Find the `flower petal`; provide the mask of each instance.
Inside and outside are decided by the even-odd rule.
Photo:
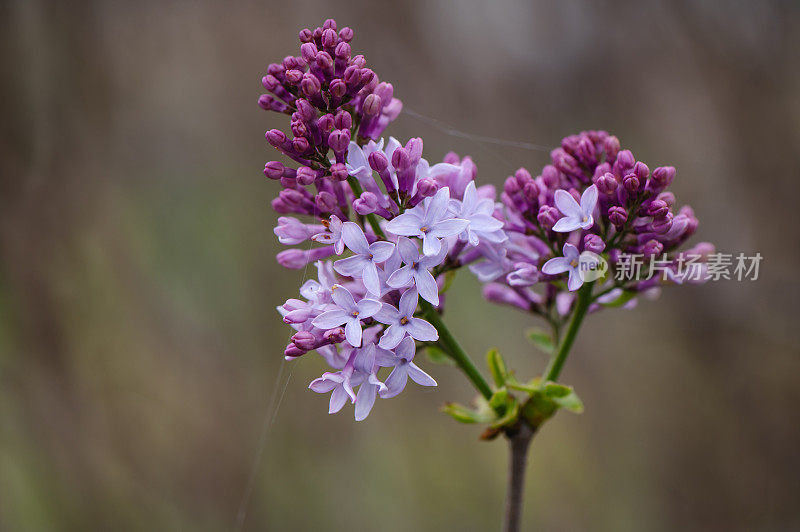
[[[314,318],[311,325],[320,329],[330,329],[344,324],[348,320],[349,315],[345,310],[339,309],[335,309],[323,313]]]
[[[396,235],[405,236],[418,236],[421,234],[420,229],[422,226],[423,222],[416,212],[412,210],[404,213],[390,220],[386,225],[386,230]]]
[[[415,382],[420,385],[425,386],[437,386],[436,381],[432,377],[422,370],[412,362],[409,362],[407,366],[407,372],[409,377]]]
[[[334,264],[334,270],[344,276],[353,277],[361,277],[361,273],[365,265],[371,262],[362,255],[355,255],[350,257],[336,261]]]
[[[410,288],[403,293],[399,302],[399,310],[401,317],[412,317],[416,309],[418,302],[418,292],[416,288]]]
[[[420,341],[433,341],[437,340],[439,336],[435,327],[428,322],[422,319],[412,317],[407,325],[405,326],[406,330],[410,336]]]
[[[423,253],[427,256],[434,255],[438,254],[441,248],[441,243],[438,238],[434,236],[429,232],[424,234],[423,239]]]
[[[406,385],[408,376],[407,365],[402,365],[394,368],[394,369],[386,380],[385,382],[386,390],[380,393],[382,398],[390,398],[395,396],[402,392]]]
[[[344,405],[348,399],[348,395],[343,386],[337,386],[333,391],[330,398],[329,409],[329,414],[337,413]]]
[[[382,303],[382,308],[372,317],[378,322],[390,325],[398,322],[400,318],[400,314],[397,308],[392,305],[388,303]]]
[[[354,347],[360,347],[362,338],[362,329],[360,321],[356,318],[350,318],[347,322],[345,328],[345,337],[348,343]]]
[[[372,262],[379,263],[386,261],[392,254],[396,245],[392,242],[378,241],[369,246],[369,252],[373,255]]]
[[[357,307],[359,314],[359,318],[363,319],[371,317],[378,313],[382,307],[382,302],[372,299],[363,299],[357,303]]]
[[[416,344],[413,338],[409,337],[405,337],[400,343],[395,350],[396,357],[411,361],[415,357]]]
[[[386,349],[392,349],[398,345],[405,335],[406,333],[405,329],[398,324],[391,324],[384,332],[379,342],[379,347]]]
[[[400,288],[408,286],[413,276],[413,272],[410,266],[406,265],[398,269],[389,276],[386,282],[387,285],[392,288]]]
[[[381,294],[381,288],[380,279],[378,275],[377,266],[372,261],[366,261],[362,271],[362,277],[364,285],[370,293],[380,296]]]
[[[582,213],[587,216],[591,216],[597,203],[598,199],[598,191],[597,186],[593,184],[587,188],[584,192],[581,197],[580,206]]]
[[[554,195],[554,201],[557,208],[566,216],[575,217],[579,218],[581,215],[581,209],[579,204],[571,194],[565,190],[559,188]]]
[[[440,238],[457,235],[463,231],[469,225],[470,221],[459,218],[451,218],[453,219],[442,220],[433,224],[429,232],[429,234]]]
[[[342,227],[342,239],[348,248],[355,253],[360,254],[369,254],[369,245],[362,229],[355,222],[345,222]]]
[[[419,296],[437,307],[439,303],[438,286],[432,274],[427,270],[419,270],[414,277]]]
[[[569,273],[568,286],[569,291],[573,291],[577,290],[581,287],[584,282],[578,270],[576,269],[570,269]]]
[[[369,414],[375,402],[378,386],[365,382],[360,385],[355,402],[355,421],[363,421]]]
[[[555,223],[553,227],[553,231],[558,232],[571,232],[581,227],[581,223],[579,218],[570,216],[566,216],[561,218]]]
[[[327,393],[331,391],[341,383],[328,379],[321,377],[316,379],[309,384],[309,389],[317,393]]]
[[[570,260],[564,257],[556,257],[547,261],[542,267],[542,272],[548,275],[555,275],[571,270]]]

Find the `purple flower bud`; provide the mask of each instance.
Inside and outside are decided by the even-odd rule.
[[[338,35],[334,29],[326,29],[322,35],[322,45],[326,48],[331,48],[335,47],[338,42]]]
[[[333,130],[328,137],[328,145],[337,153],[343,153],[347,151],[350,140],[350,132],[347,130]]]
[[[656,240],[648,240],[642,247],[641,245],[640,253],[646,257],[651,257],[659,255],[663,252],[664,247],[662,243]]]
[[[302,121],[308,122],[312,120],[317,116],[317,112],[311,103],[304,99],[298,99],[295,103],[299,117]]]
[[[669,205],[665,201],[658,199],[651,201],[646,210],[648,215],[657,218],[662,218],[666,216],[669,212]]]
[[[338,99],[343,97],[347,92],[347,87],[344,81],[340,79],[335,79],[330,82],[329,88],[330,92],[333,97]]]
[[[418,194],[422,197],[429,197],[434,195],[438,191],[439,187],[438,183],[434,180],[429,178],[425,178],[420,180],[417,184]]]
[[[294,344],[290,342],[285,349],[284,355],[287,360],[291,360],[303,355],[307,352],[301,349]]]
[[[339,42],[335,49],[335,54],[336,58],[345,61],[349,60],[351,53],[351,46],[346,42]]]
[[[624,208],[617,206],[613,206],[609,208],[608,215],[609,220],[617,229],[621,229],[627,221],[628,217],[628,213]]]
[[[267,132],[265,136],[268,142],[273,146],[277,148],[281,148],[287,140],[286,135],[280,130],[276,129],[272,129]]]
[[[520,188],[524,188],[526,184],[535,182],[533,178],[528,170],[524,168],[520,168],[515,172],[514,176]]]
[[[301,85],[301,89],[304,94],[309,97],[313,97],[319,94],[321,87],[320,81],[317,77],[310,73],[305,73],[302,80]]]
[[[370,116],[375,116],[379,114],[381,110],[381,101],[380,97],[373,93],[367,96],[364,101],[363,106],[363,111],[365,115]]]
[[[341,40],[348,43],[352,40],[354,34],[353,30],[349,27],[343,27],[339,32],[339,36],[340,40]]]
[[[623,179],[623,185],[629,193],[634,193],[639,190],[640,185],[640,181],[634,172],[626,175]]]
[[[676,172],[675,168],[671,166],[665,167],[659,167],[653,170],[652,177],[652,181],[660,188],[664,188],[670,185],[674,177]]]
[[[353,201],[353,207],[357,213],[363,216],[374,213],[377,209],[378,205],[378,200],[376,195],[370,192],[364,192],[360,197]]]
[[[336,209],[337,205],[336,197],[332,194],[326,191],[322,191],[317,194],[315,198],[315,204],[318,210],[323,213],[328,213],[332,212]]]
[[[300,349],[307,351],[309,351],[316,348],[318,344],[317,338],[311,332],[307,331],[299,331],[291,337],[292,342]]]
[[[313,36],[312,37],[312,33],[309,29],[305,28],[306,29],[302,29],[299,33],[299,39],[301,43],[307,43],[311,41]]]
[[[456,152],[450,151],[444,157],[443,162],[445,163],[452,164],[456,165],[460,163],[460,158]]]
[[[345,163],[335,163],[330,168],[331,176],[334,181],[346,181],[348,177],[348,172]]]
[[[649,169],[645,163],[641,162],[636,162],[633,169],[633,173],[638,177],[640,183],[646,183],[647,178],[650,174]]]
[[[616,179],[613,174],[607,172],[595,180],[595,184],[596,184],[599,191],[604,194],[609,195],[613,194],[617,190],[618,183]]]
[[[325,114],[318,120],[317,124],[320,130],[326,132],[331,131],[334,127],[334,116],[331,114]]]
[[[543,168],[541,176],[544,183],[550,190],[556,188],[559,183],[560,179],[558,170],[552,165],[548,165]]]
[[[357,84],[360,80],[360,67],[353,65],[346,68],[342,76],[342,78],[348,86],[352,87]]]
[[[317,172],[311,168],[306,166],[300,166],[297,170],[296,178],[298,183],[305,186],[313,184],[315,181],[317,176]]]
[[[589,233],[584,238],[584,250],[599,254],[605,249],[605,244],[601,237],[595,234]]]
[[[560,212],[554,207],[547,205],[542,205],[539,210],[537,217],[539,224],[543,229],[548,230],[552,228],[561,216]]]
[[[313,42],[306,42],[300,46],[301,56],[309,65],[315,61],[318,50],[316,46]]]
[[[623,150],[619,152],[619,153],[614,164],[614,168],[618,173],[623,175],[628,172],[633,168],[635,164],[635,160],[633,155],[630,150]]]
[[[663,192],[658,195],[656,199],[660,200],[666,203],[670,208],[675,205],[676,199],[672,192],[666,191],[668,192]]]
[[[331,18],[328,18],[324,23],[322,29],[325,30],[330,29],[336,31],[337,29],[337,25],[335,20]]]
[[[317,53],[316,60],[316,64],[325,74],[329,76],[333,74],[334,65],[334,61],[330,54],[324,51],[322,51]]]
[[[673,214],[668,211],[663,217],[655,219],[650,225],[653,232],[657,234],[663,234],[668,232],[671,228],[673,224]]]
[[[280,83],[274,75],[269,74],[269,75],[262,77],[262,85],[267,91],[274,92],[280,85]]]
[[[483,295],[488,301],[500,304],[504,304],[516,307],[526,311],[530,309],[530,302],[513,289],[507,286],[496,283],[487,283],[483,289]]]
[[[349,112],[344,110],[340,110],[334,117],[334,127],[340,129],[349,130],[352,126],[352,117]]]
[[[535,203],[538,199],[540,191],[538,185],[533,180],[530,182],[525,184],[523,188],[523,193],[526,200],[530,203]]]
[[[584,136],[582,137],[578,143],[575,151],[577,156],[585,166],[591,166],[597,163],[596,152],[594,144],[589,138]]]
[[[304,137],[295,137],[292,141],[292,146],[295,151],[300,154],[304,154],[309,150],[310,146],[309,141]]]
[[[400,147],[395,150],[392,155],[392,164],[398,171],[406,169],[411,165],[411,159],[408,151],[406,148]]]
[[[287,82],[293,85],[297,85],[301,83],[304,74],[301,70],[293,69],[287,71],[285,76]]]
[[[264,170],[264,175],[269,178],[276,180],[281,178],[284,174],[285,166],[281,162],[277,161],[271,161],[266,164]]]
[[[381,172],[387,169],[388,165],[388,161],[386,155],[382,152],[376,151],[371,153],[368,157],[368,161],[371,168],[377,172]]]

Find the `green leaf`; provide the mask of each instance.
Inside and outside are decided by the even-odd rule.
[[[496,386],[499,388],[505,385],[508,373],[504,360],[497,349],[492,349],[487,352],[487,364]]]
[[[436,364],[454,366],[455,364],[451,357],[448,356],[446,352],[434,344],[427,344],[425,347],[426,354],[430,361]]]
[[[612,301],[607,303],[602,303],[603,306],[610,308],[614,308],[623,306],[636,296],[637,292],[630,290],[624,290],[622,294],[619,297]]]
[[[528,337],[535,346],[547,354],[552,354],[555,350],[555,343],[550,333],[541,329],[533,328],[526,331]]]
[[[519,405],[511,396],[510,400],[510,404],[507,406],[505,414],[489,426],[495,430],[504,427],[510,426],[516,423],[519,417],[520,410]]]
[[[498,390],[490,397],[489,401],[489,405],[494,411],[502,412],[507,403],[509,396],[508,390],[504,386]]]
[[[496,413],[489,406],[485,399],[481,398],[483,400],[478,402],[477,408],[473,409],[457,403],[447,403],[442,407],[442,411],[452,417],[456,420],[463,423],[486,423],[494,421],[497,417]]]
[[[551,382],[547,382],[543,389],[544,394],[558,406],[567,410],[577,413],[583,412],[584,407],[581,400],[574,391],[572,387],[567,386]]]

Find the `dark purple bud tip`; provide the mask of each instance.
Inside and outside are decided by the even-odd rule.
[[[350,132],[347,130],[333,130],[328,137],[328,144],[336,153],[343,153],[347,151],[350,140]]]
[[[306,28],[302,29],[299,33],[299,39],[301,43],[307,43],[311,41],[313,37],[312,31]]]
[[[262,86],[267,90],[271,92],[275,90],[280,84],[275,76],[268,74],[262,78]]]
[[[618,184],[616,179],[613,174],[607,172],[600,176],[595,182],[599,191],[604,194],[608,195],[612,194],[616,191]]]
[[[640,186],[640,182],[638,178],[635,174],[631,173],[626,175],[623,179],[623,185],[628,192],[631,193],[637,192]]]
[[[303,99],[298,99],[295,103],[296,109],[297,107],[297,112],[302,120],[307,122],[311,120],[316,117],[317,113],[315,109],[311,103],[307,100]]]
[[[284,165],[278,161],[271,161],[266,164],[264,170],[264,175],[269,178],[275,180],[279,179],[283,176],[284,172]]]
[[[258,100],[258,104],[262,109],[267,110],[272,110],[272,105],[273,99],[270,95],[266,94],[261,94]]]
[[[315,203],[320,212],[326,213],[331,212],[336,208],[337,204],[336,197],[332,194],[325,191],[321,191],[315,198]]]
[[[540,207],[537,217],[537,220],[542,228],[548,230],[552,228],[560,217],[560,212],[555,207],[544,205]]]
[[[343,80],[339,79],[335,79],[330,83],[329,88],[331,95],[335,98],[342,98],[347,92],[347,85]]]
[[[310,64],[315,61],[318,50],[316,46],[313,42],[306,42],[300,46],[301,56],[306,63]]]
[[[293,85],[297,85],[302,81],[304,72],[296,69],[292,69],[287,71],[285,75],[287,82]]]
[[[382,172],[386,170],[388,166],[388,160],[385,154],[378,151],[374,151],[368,156],[368,160],[370,167],[374,170],[378,172]]]
[[[316,180],[317,172],[311,168],[306,166],[300,166],[297,170],[296,178],[298,183],[305,186],[313,184]]]
[[[285,349],[284,354],[285,358],[293,359],[303,355],[308,351],[304,351],[294,344],[290,342]]]
[[[303,77],[301,84],[301,89],[306,96],[312,97],[320,93],[321,85],[319,79],[311,73],[306,73]]]
[[[439,187],[438,183],[434,180],[429,178],[424,178],[419,181],[417,185],[418,187],[418,193],[423,197],[429,197],[434,195],[438,191]]]
[[[332,165],[330,169],[331,175],[333,180],[338,181],[343,181],[347,180],[348,176],[348,172],[345,164],[341,163],[337,163]]]
[[[338,30],[337,29],[337,25],[335,20],[331,18],[328,18],[324,23],[322,29],[325,30],[330,29],[334,31]]]
[[[559,181],[559,172],[553,165],[548,165],[543,168],[542,173],[542,180],[546,186],[550,189],[554,188],[558,185]]]
[[[392,155],[392,165],[398,170],[403,170],[409,167],[411,163],[411,159],[407,149],[405,148],[397,148]]]
[[[615,165],[619,172],[624,174],[633,168],[635,164],[635,160],[633,155],[630,150],[623,150],[619,152],[616,160]]]
[[[323,31],[322,38],[322,43],[325,48],[332,48],[336,46],[338,42],[338,35],[334,29],[329,28]]]
[[[537,201],[540,191],[538,186],[534,180],[525,184],[523,188],[523,193],[526,200],[530,203]]]
[[[613,206],[609,208],[608,214],[609,220],[617,229],[621,229],[627,221],[628,217],[628,213],[624,208],[617,206]]]
[[[375,116],[379,114],[381,110],[382,106],[380,97],[374,93],[368,95],[365,99],[363,103],[363,111],[365,115],[371,116]]]
[[[664,234],[668,232],[672,227],[673,223],[673,216],[671,212],[667,212],[665,216],[658,218],[653,221],[651,225],[653,232],[660,234]]]
[[[334,126],[339,129],[343,129],[348,130],[352,127],[352,117],[349,112],[344,110],[340,110],[334,118]],[[333,80],[336,81],[341,81],[339,80]]]
[[[308,140],[304,137],[295,137],[292,141],[292,147],[297,153],[302,154],[306,153],[310,147]]]
[[[584,238],[584,250],[599,254],[605,249],[605,244],[601,237],[597,235],[593,234],[587,234]]]
[[[669,186],[674,178],[676,173],[676,169],[670,165],[666,167],[659,167],[653,170],[652,176],[652,180],[659,186],[663,188]]]
[[[663,251],[664,247],[662,243],[656,240],[648,240],[641,248],[641,253],[646,257],[651,257],[660,255]]]
[[[308,351],[313,349],[317,347],[317,340],[315,336],[310,332],[306,331],[300,331],[291,336],[292,343],[299,348],[303,350]]]
[[[322,51],[317,54],[316,60],[316,64],[324,71],[332,70],[334,66],[334,61],[332,57],[326,52]]]
[[[662,218],[666,216],[669,212],[669,205],[665,201],[658,199],[652,201],[649,205],[647,209],[647,215],[651,216],[655,218]]]
[[[345,61],[349,59],[351,54],[351,49],[350,45],[346,42],[339,42],[336,47],[334,52],[336,57],[341,60]]]
[[[318,122],[318,126],[321,131],[328,132],[334,129],[334,116],[331,114],[326,114],[321,117]]]
[[[339,37],[342,41],[347,42],[349,43],[352,39],[354,35],[354,34],[353,30],[349,27],[343,27],[339,32]]]
[[[267,132],[265,136],[267,140],[272,146],[279,147],[283,145],[286,141],[286,135],[280,130],[276,129],[272,129]]]
[[[645,182],[650,173],[649,169],[645,163],[641,162],[637,162],[634,166],[633,172],[637,177],[641,183]]]
[[[617,137],[612,135],[606,138],[603,143],[604,150],[607,156],[607,160],[613,161],[617,156],[620,150],[620,143]]]

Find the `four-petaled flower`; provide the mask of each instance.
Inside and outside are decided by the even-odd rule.
[[[331,296],[337,308],[324,312],[313,319],[312,324],[319,329],[331,329],[345,324],[345,337],[348,343],[355,347],[361,346],[362,334],[361,320],[371,317],[381,310],[382,304],[378,301],[371,299],[361,299],[357,304],[351,293],[344,287],[340,285],[333,285]]]
[[[382,349],[378,349],[376,360],[379,366],[394,368],[385,382],[385,389],[380,391],[380,397],[385,398],[390,398],[399,394],[405,387],[409,377],[415,382],[423,386],[437,386],[436,381],[429,375],[412,362],[415,354],[415,342],[411,337],[407,337],[400,342],[394,352]]]
[[[385,261],[392,255],[395,246],[392,242],[379,241],[369,244],[362,229],[355,222],[345,222],[342,227],[342,239],[346,246],[356,255],[334,262],[334,269],[339,273],[346,276],[362,278],[364,285],[370,293],[380,296],[381,292],[380,280],[378,275],[377,264]]]
[[[556,191],[554,197],[555,204],[564,216],[557,221],[553,227],[553,231],[560,232],[570,232],[580,228],[586,230],[590,229],[594,225],[593,214],[598,198],[598,190],[596,185],[591,185],[582,193],[580,205],[570,193],[562,189]]]
[[[406,335],[420,341],[434,341],[438,339],[438,333],[433,325],[422,319],[413,316],[418,303],[418,294],[416,288],[409,288],[401,297],[399,303],[399,310],[390,304],[383,303],[381,309],[374,315],[374,319],[389,326],[385,331],[379,342],[379,346],[385,349],[392,349],[397,346]]]
[[[349,397],[352,402],[356,401],[356,395],[352,387],[358,385],[363,381],[363,374],[354,372],[353,362],[355,357],[355,353],[353,353],[344,368],[338,372],[327,372],[310,383],[309,388],[316,393],[325,393],[332,392],[329,404],[329,415],[338,412],[344,405]]]
[[[386,284],[392,288],[400,288],[408,286],[413,281],[420,296],[434,305],[439,305],[438,284],[429,270],[442,262],[447,254],[447,246],[442,245],[438,254],[430,256],[420,255],[417,245],[408,238],[400,237],[397,244],[397,248],[405,265],[395,271],[388,277]]]
[[[443,187],[432,197],[425,198],[422,203],[389,221],[386,226],[387,230],[396,235],[418,237],[423,240],[423,254],[428,255],[434,255],[440,252],[441,246],[440,238],[457,235],[463,231],[468,225],[469,221],[454,217],[448,213],[449,193],[449,187]]]
[[[498,243],[508,239],[502,230],[503,222],[492,216],[495,208],[494,201],[487,198],[479,199],[474,180],[470,181],[466,187],[463,198],[459,206],[456,202],[456,213],[459,218],[467,220],[469,223],[465,230],[460,234],[460,239],[468,241],[473,246],[477,246],[480,240]]]
[[[597,272],[600,261],[600,257],[594,253],[587,251],[579,253],[576,247],[569,243],[565,243],[563,247],[563,257],[556,257],[549,260],[542,267],[542,273],[549,275],[556,275],[564,272],[568,272],[568,290],[574,291],[580,288],[586,279],[585,277],[588,272]]]
[[[375,402],[377,393],[385,394],[388,386],[379,380],[376,373],[379,368],[376,364],[376,349],[374,343],[371,343],[364,348],[360,349],[355,359],[355,367],[365,378],[362,382],[356,395],[354,413],[356,421],[361,421],[368,416]]]
[[[342,230],[343,224],[337,216],[332,215],[329,220],[322,220],[322,223],[327,230],[316,234],[311,237],[312,240],[322,244],[333,245],[335,253],[340,256],[343,253],[345,244],[342,238]]]

